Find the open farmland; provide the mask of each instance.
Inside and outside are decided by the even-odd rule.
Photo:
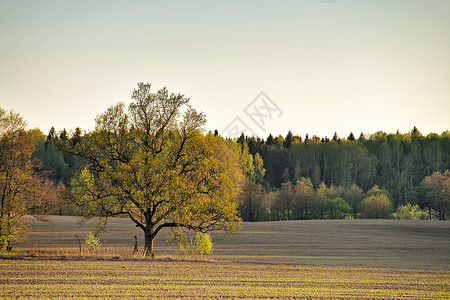
[[[212,258],[220,261],[243,262],[279,263],[348,266],[378,266],[405,268],[450,270],[450,222],[411,220],[312,220],[308,221],[291,221],[248,223],[243,223],[243,228],[238,235],[230,236],[214,234],[215,251]],[[33,222],[33,232],[21,248],[28,249],[35,247],[44,250],[57,249],[61,250],[68,249],[77,250],[78,244],[75,234],[83,239],[92,228],[87,224],[80,227],[77,222],[80,218],[53,216],[51,224],[38,221]],[[142,230],[136,229],[130,220],[114,218],[110,221],[108,233],[103,236],[102,241],[106,248],[115,249],[119,252],[131,253],[134,246],[134,235],[138,237],[141,251],[144,243]],[[166,244],[169,231],[163,231],[157,237],[155,244],[155,252],[157,257],[175,256],[178,246]]]
[[[244,223],[242,231],[232,238],[221,235],[214,235],[215,253],[209,261],[177,260],[176,245],[168,246],[165,242],[167,231],[156,240],[156,260],[130,256],[136,234],[143,245],[141,232],[134,230],[132,224],[126,219],[112,219],[110,231],[102,239],[106,255],[80,258],[76,255],[78,244],[74,234],[84,237],[91,229],[89,225],[77,226],[75,217],[52,217],[52,223],[35,222],[27,243],[22,248],[35,249],[61,255],[72,253],[73,257],[26,257],[22,258],[4,257],[0,259],[0,298],[60,298],[65,297],[88,298],[186,298],[196,299],[227,298],[279,298],[379,299],[394,298],[425,299],[450,299],[450,222],[385,220],[297,221],[286,222]],[[120,260],[112,258],[118,254],[122,255]]]
[[[438,271],[396,270],[380,268],[306,266],[302,265],[226,263],[206,262],[152,261],[46,260],[0,260],[0,298],[61,298],[65,297],[88,298],[183,298],[199,299],[228,298],[234,299],[243,298],[253,299],[260,298],[296,298],[305,297],[341,299],[359,299],[364,298],[377,299],[398,298],[421,299],[448,299],[450,295],[450,281],[448,272]]]

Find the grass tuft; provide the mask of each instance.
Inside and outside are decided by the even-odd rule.
[[[12,251],[8,251],[4,250],[0,251],[0,256],[19,256],[27,254],[27,251],[19,249],[13,249]]]

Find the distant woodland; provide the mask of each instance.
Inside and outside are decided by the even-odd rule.
[[[252,187],[246,186],[248,190],[241,205],[242,216],[248,221],[299,219],[367,217],[382,218],[389,217],[447,219],[450,201],[449,186],[450,150],[450,136],[448,130],[440,135],[433,133],[424,137],[415,126],[410,132],[390,134],[379,132],[367,136],[362,134],[356,139],[352,132],[347,138],[341,138],[335,133],[332,139],[307,136],[303,139],[289,131],[285,137],[269,135],[266,140],[242,136],[236,141],[253,156],[260,156],[265,170],[264,176],[254,180]],[[430,190],[434,183],[434,191]],[[253,194],[261,194],[260,198]],[[249,198],[259,199],[254,201]]]
[[[450,133],[422,135],[416,127],[409,132],[390,134],[382,132],[366,135],[362,134],[357,138],[351,133],[347,138],[342,138],[335,134],[332,139],[306,136],[303,138],[289,131],[286,137],[269,135],[266,139],[241,135],[239,138],[232,140],[241,151],[241,161],[246,180],[242,183],[241,192],[238,198],[240,216],[245,221],[261,221],[303,219],[368,218],[449,219],[450,203],[450,178],[448,170],[450,166]],[[33,156],[43,162],[42,167],[55,184],[62,183],[68,187],[73,176],[83,168],[83,162],[81,158],[72,154],[59,152],[49,141],[52,136],[64,139],[79,135],[81,131],[69,133],[65,131],[57,133],[52,129],[48,136],[41,135]],[[54,213],[67,214],[81,214],[80,209],[71,205],[63,205]]]

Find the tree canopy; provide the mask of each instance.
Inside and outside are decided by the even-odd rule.
[[[391,210],[402,209],[419,204],[422,209],[428,208],[428,212],[421,215],[431,218],[448,219],[449,206],[442,193],[433,192],[433,189],[445,190],[436,173],[443,174],[450,168],[450,133],[446,131],[439,135],[432,132],[424,137],[415,126],[410,132],[390,134],[380,131],[369,135],[361,133],[357,140],[351,132],[347,138],[340,138],[336,132],[331,140],[326,137],[322,138],[306,135],[304,139],[288,131],[283,143],[278,142],[284,137],[269,134],[266,141],[259,138],[242,136],[237,139],[244,149],[248,145],[249,152],[256,158],[257,154],[262,159],[265,171],[263,178],[259,183],[263,189],[254,186],[253,190],[261,190],[263,193],[252,193],[254,200],[251,207],[260,207],[257,219],[253,216],[251,220],[280,220],[292,218],[310,218],[369,217],[373,214],[363,213],[363,208],[369,208],[368,199],[365,206],[360,205],[363,199],[369,197],[370,191],[374,186],[378,186],[383,190],[391,204],[386,206],[383,214],[374,217],[389,217]],[[302,198],[297,186],[302,178],[309,179],[312,184],[313,198]],[[249,206],[241,205],[240,210],[244,220],[249,220]],[[340,200],[332,202],[336,198],[341,198],[351,206],[351,212]],[[296,186],[294,199],[291,190],[292,186]],[[425,180],[435,187],[421,182]],[[376,202],[383,202],[377,196]],[[311,199],[306,202],[300,199]],[[269,204],[268,199],[273,199]]]
[[[57,200],[56,190],[52,182],[43,173],[35,172],[39,167],[39,162],[32,159],[32,154],[35,148],[36,142],[36,132],[26,130],[26,123],[20,115],[12,111],[7,112],[0,107],[0,250],[5,249],[9,251],[19,241],[24,238],[27,232],[27,224],[24,220],[24,216],[31,215],[38,217],[52,210],[52,206]]]
[[[188,98],[181,94],[170,94],[165,87],[153,94],[150,90],[150,84],[138,83],[138,89],[133,91],[131,103],[126,111],[125,104],[119,103],[110,107],[96,118],[95,131],[82,134],[80,130],[75,130],[69,138],[61,137],[53,138],[53,143],[62,151],[75,154],[84,158],[86,166],[79,176],[72,180],[70,197],[79,205],[89,206],[86,217],[99,217],[105,221],[112,216],[126,215],[145,233],[145,254],[153,256],[153,240],[162,228],[172,228],[175,233],[180,229],[189,229],[202,232],[216,230],[235,231],[238,222],[237,205],[234,200],[242,177],[239,151],[221,138],[212,134],[204,134],[201,129],[205,123],[205,116],[191,107]]]

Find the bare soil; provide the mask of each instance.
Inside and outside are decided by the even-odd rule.
[[[323,266],[351,266],[384,267],[443,270],[450,270],[450,222],[442,221],[408,220],[311,220],[309,221],[282,221],[276,222],[242,223],[243,228],[237,235],[231,236],[216,233],[212,235],[215,249],[211,258],[217,261],[297,264]],[[78,225],[78,217],[52,216],[51,222],[33,221],[32,231],[25,243],[20,248],[29,250],[34,249],[54,251],[55,255],[67,253],[76,255],[79,251],[76,235],[83,239],[92,228],[90,224]],[[107,233],[101,238],[103,251],[113,256],[133,258],[134,236],[138,236],[141,253],[144,243],[142,230],[136,228],[129,219],[113,218],[109,224]],[[162,231],[155,240],[155,251],[158,258],[176,258],[178,246],[166,243],[170,231]]]

